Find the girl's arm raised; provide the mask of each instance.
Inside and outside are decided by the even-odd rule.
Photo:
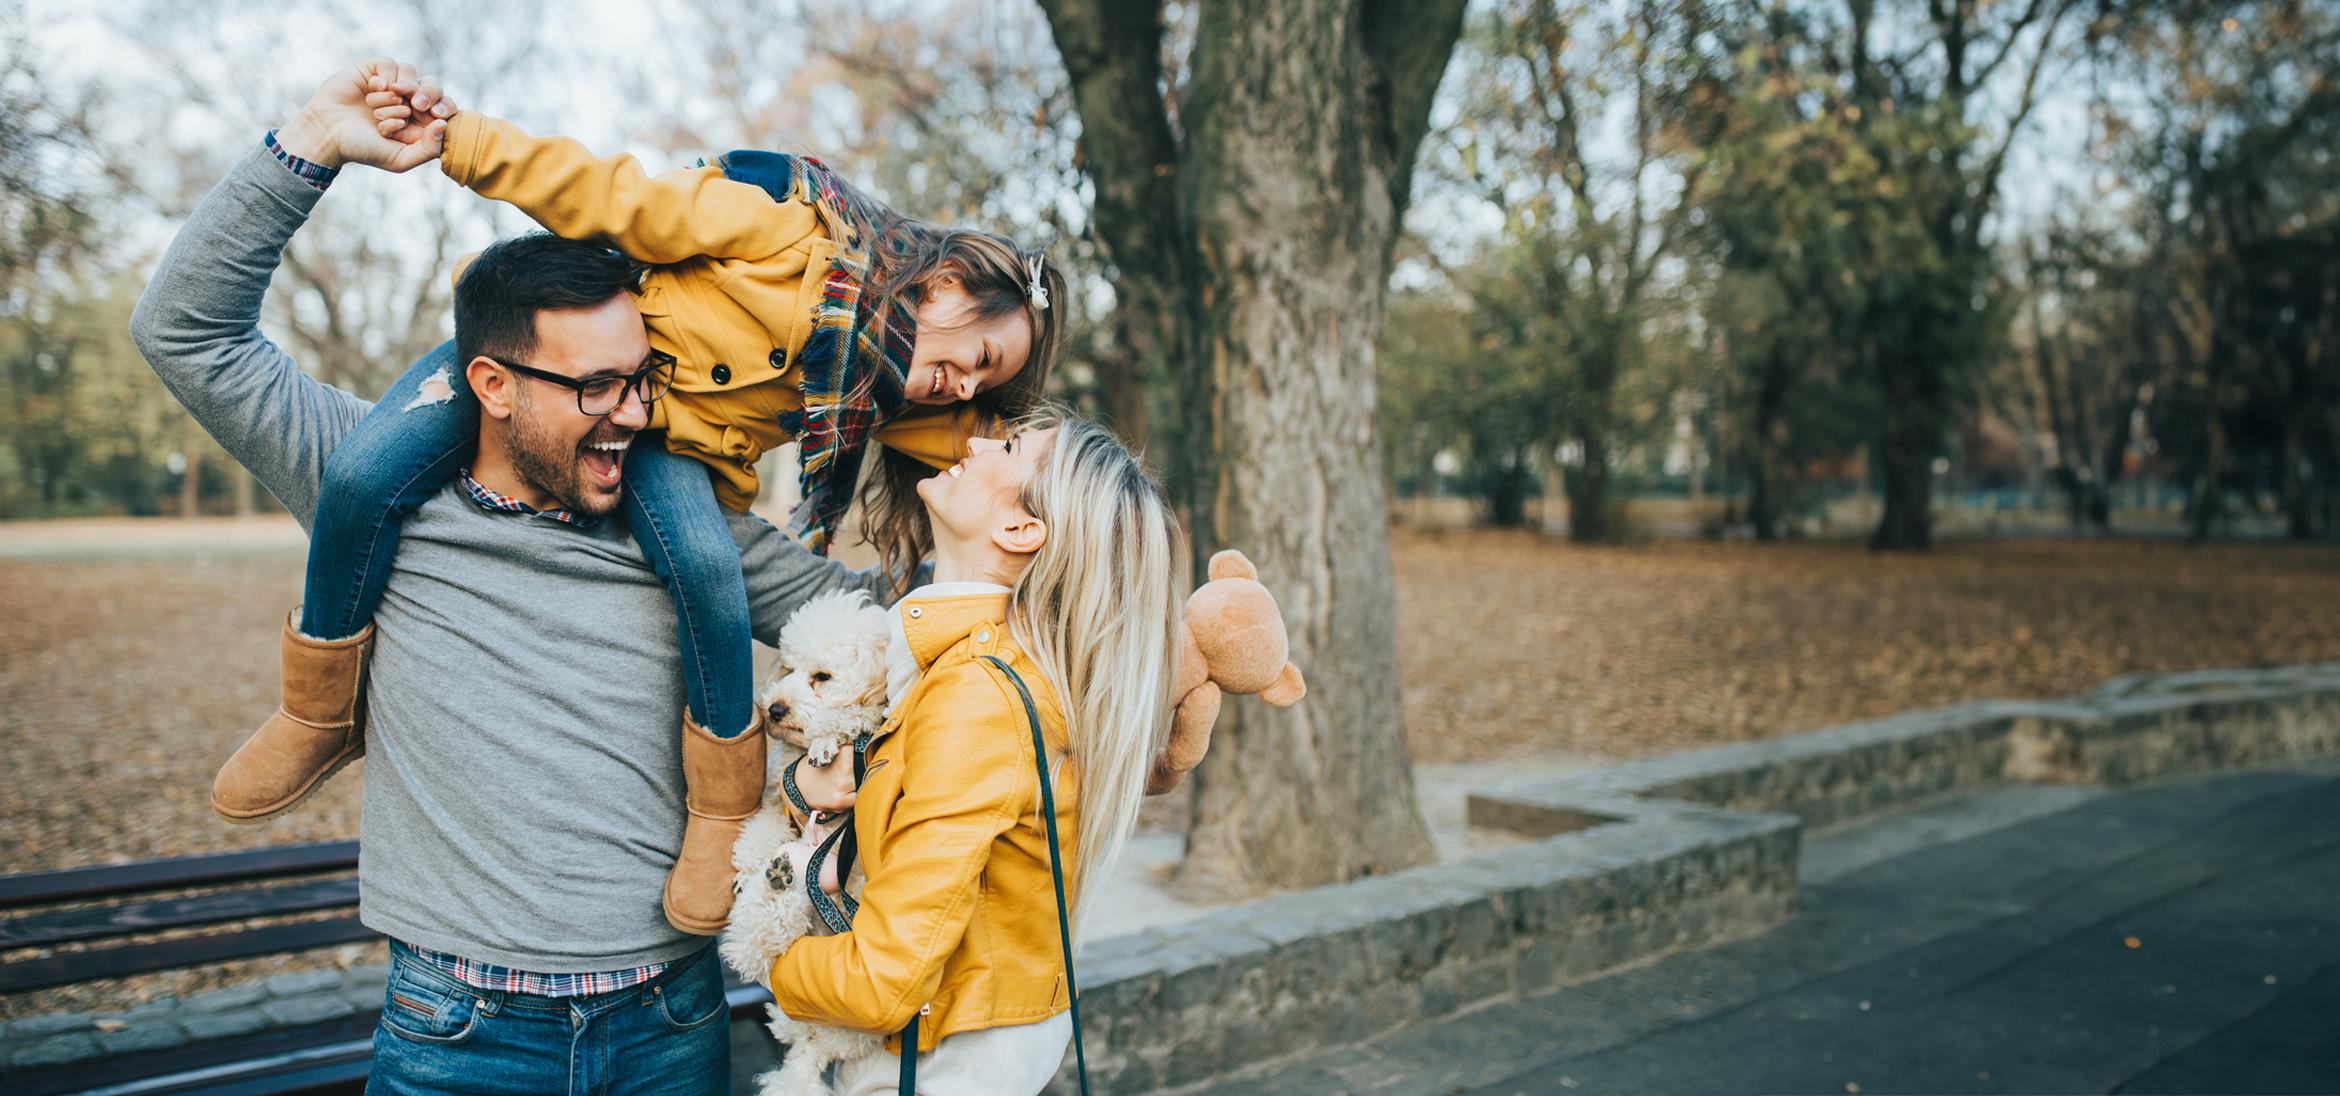
[[[918,407],[905,412],[876,429],[872,438],[889,448],[902,452],[935,469],[945,469],[968,456],[967,438],[976,432],[979,417],[976,409],[967,403],[946,406]]]
[[[448,177],[486,197],[510,203],[556,234],[572,239],[602,239],[636,260],[658,265],[698,258],[758,259],[777,254],[820,230],[816,208],[802,201],[775,202],[763,188],[726,179],[719,167],[709,166],[649,176],[631,155],[596,157],[571,138],[533,136],[510,123],[466,109],[449,120],[441,163]]]

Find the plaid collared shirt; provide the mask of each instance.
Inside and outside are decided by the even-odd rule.
[[[516,498],[500,493],[477,482],[467,467],[461,474],[461,483],[471,499],[485,509],[540,516],[576,526],[585,527],[592,525],[593,521],[579,517],[566,508],[539,510]]]
[[[322,191],[327,189],[338,174],[338,169],[318,164],[293,154],[285,149],[278,143],[275,130],[268,130],[264,138],[264,145],[277,161],[313,188]]]
[[[473,988],[547,997],[570,997],[612,993],[644,984],[660,975],[671,964],[659,963],[618,971],[560,974],[548,974],[522,971],[478,962],[461,957],[414,947],[414,954],[430,966]]]

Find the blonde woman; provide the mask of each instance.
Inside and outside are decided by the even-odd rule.
[[[850,760],[799,774],[808,803],[823,810],[854,806],[853,831],[867,883],[849,932],[802,939],[774,963],[769,980],[777,1004],[791,1018],[889,1034],[889,1056],[844,1067],[838,1091],[855,1094],[890,1092],[915,1068],[915,1091],[929,1095],[1037,1093],[1055,1073],[1075,1032],[1066,935],[1131,833],[1148,768],[1166,732],[1185,564],[1183,538],[1162,496],[1135,458],[1100,426],[1064,416],[1035,422],[1003,442],[974,440],[969,458],[917,486],[935,535],[935,580],[896,605],[898,680],[912,683],[862,758],[865,776],[856,796]],[[807,878],[811,848],[792,846],[799,879]]]

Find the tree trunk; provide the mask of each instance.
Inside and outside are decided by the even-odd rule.
[[[2315,538],[2314,507],[2300,468],[2305,453],[2295,428],[2287,423],[2279,458],[2282,462],[2280,489],[2282,505],[2287,517],[2287,536],[2294,540],[2310,540]]]
[[[2223,506],[2222,494],[2226,463],[2224,418],[2214,410],[2207,416],[2205,451],[2196,475],[2193,494],[2189,509],[2189,541],[2198,544],[2207,540],[2213,532]]]
[[[1117,434],[1132,445],[1156,448],[1164,440],[1172,443],[1161,448],[1176,449],[1173,439],[1153,439],[1149,410],[1149,370],[1172,360],[1171,337],[1161,312],[1139,299],[1140,292],[1125,280],[1117,286],[1118,304],[1111,322],[1119,338],[1118,352],[1096,364],[1100,401]]]
[[[1768,470],[1759,463],[1751,483],[1747,509],[1747,518],[1756,540],[1766,542],[1778,540],[1778,507]]]
[[[1237,705],[1198,776],[1180,886],[1220,894],[1339,881],[1419,864],[1434,854],[1417,810],[1401,720],[1395,649],[1394,593],[1379,477],[1357,472],[1379,467],[1374,369],[1381,315],[1404,183],[1390,173],[1411,173],[1411,141],[1401,164],[1380,144],[1372,88],[1388,76],[1372,70],[1356,5],[1324,0],[1207,5],[1200,16],[1189,95],[1189,195],[1206,309],[1199,355],[1211,378],[1214,523],[1221,542],[1250,551],[1278,595],[1290,627],[1294,658],[1311,676],[1310,698],[1290,709]]]
[[[1526,525],[1526,502],[1531,478],[1524,454],[1516,448],[1509,452],[1488,471],[1489,478],[1487,497],[1489,524],[1499,528],[1518,528]]]
[[[1569,478],[1567,488],[1569,503],[1569,536],[1571,541],[1582,544],[1600,543],[1611,539],[1615,532],[1609,526],[1609,498],[1610,470],[1606,433],[1599,430],[1586,430],[1577,439],[1583,453],[1583,462],[1576,475]]]
[[[2280,501],[2287,518],[2287,536],[2294,540],[2310,540],[2316,536],[2313,499],[2304,465],[2308,459],[2307,436],[2314,392],[2302,368],[2295,366],[2291,375],[2286,408],[2281,417],[2281,438],[2278,448]]]
[[[1084,0],[1043,0],[1082,115],[1084,159],[1096,188],[1095,223],[1117,265],[1148,301],[1167,302],[1180,349],[1181,443],[1198,561],[1221,545],[1244,549],[1282,604],[1294,659],[1309,675],[1309,697],[1287,710],[1244,701],[1228,704],[1208,759],[1195,774],[1187,848],[1175,885],[1188,892],[1233,895],[1340,881],[1422,863],[1434,853],[1415,804],[1401,721],[1394,641],[1394,600],[1375,414],[1375,353],[1394,243],[1432,96],[1460,30],[1462,0],[1250,0],[1202,7],[1188,82],[1178,103],[1184,143],[1171,136],[1161,95],[1159,8]]]
[[[2128,418],[2130,401],[2124,400],[2114,404],[2119,416],[2118,424],[2107,434],[2103,445],[2096,455],[2099,490],[2091,517],[2099,533],[2110,533],[2110,515],[2123,473],[2124,458],[2128,450],[2130,425]]]
[[[1557,517],[1563,510],[1566,498],[1565,492],[1569,479],[1555,449],[1548,444],[1537,445],[1538,466],[1542,474],[1541,504],[1537,532],[1551,533],[1556,526]]]
[[[1758,541],[1778,540],[1783,472],[1782,447],[1786,435],[1785,412],[1790,367],[1786,349],[1776,338],[1761,370],[1751,413],[1751,478],[1747,517]]]
[[[233,496],[234,512],[237,517],[250,517],[256,513],[255,487],[256,483],[255,477],[239,466],[233,466],[231,472],[231,482],[233,486]]]
[[[1876,448],[1882,482],[1884,510],[1871,540],[1872,550],[1928,550],[1931,538],[1930,510],[1933,460],[1937,455],[1940,421],[1927,381],[1929,371],[1938,367],[1917,357],[1922,351],[1896,350],[1872,349],[1878,363],[1884,400],[1882,435]]]
[[[200,516],[202,453],[198,447],[190,445],[185,450],[185,468],[180,487],[179,500],[179,516],[186,520]]]
[[[1609,493],[1612,480],[1610,458],[1617,416],[1612,409],[1615,387],[1621,368],[1616,349],[1621,337],[1612,331],[1581,363],[1583,410],[1577,424],[1577,441],[1584,455],[1581,472],[1570,481],[1570,540],[1579,544],[1599,543],[1614,539],[1620,530],[1612,528]]]

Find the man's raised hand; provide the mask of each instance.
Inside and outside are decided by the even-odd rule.
[[[278,130],[278,144],[293,155],[330,167],[359,162],[398,174],[436,158],[443,150],[446,119],[454,113],[453,103],[445,98],[435,78],[418,74],[412,66],[377,57],[335,74],[319,87],[294,122]]]

